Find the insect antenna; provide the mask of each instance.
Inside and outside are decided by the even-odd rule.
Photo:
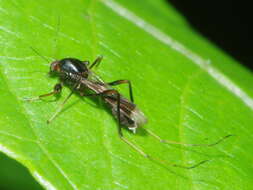
[[[58,36],[60,25],[60,17],[58,17],[57,25],[56,30],[55,37],[53,41],[54,41],[53,47],[54,45],[53,49],[55,49],[55,52],[53,53],[53,57],[56,61],[56,51],[58,44]],[[50,60],[46,58],[47,57],[41,55],[36,49],[30,46],[31,50],[34,52],[40,57],[48,63],[50,63]]]
[[[33,51],[40,57],[48,63],[50,63],[50,61],[45,57],[40,54],[37,50],[30,46],[31,50]]]
[[[59,39],[60,25],[60,16],[58,16],[56,30],[55,35],[53,41],[53,57],[56,61],[58,46]]]
[[[236,136],[231,134],[229,135],[227,135],[223,137],[215,142],[208,144],[191,144],[179,142],[169,140],[165,140],[163,139],[159,136],[150,130],[149,129],[145,129],[143,128],[146,132],[156,139],[160,141],[161,143],[172,144],[177,144],[185,146],[200,146],[209,147],[214,146],[220,143],[226,139],[232,136]]]

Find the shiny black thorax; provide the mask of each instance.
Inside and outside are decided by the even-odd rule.
[[[61,71],[65,72],[76,73],[74,74],[79,73],[84,73],[88,72],[88,69],[86,65],[86,62],[83,62],[77,59],[73,58],[67,58],[63,59],[59,61],[59,65],[61,69]]]
[[[87,63],[88,62],[83,62],[77,59],[73,58],[66,58],[59,61],[60,73],[60,77],[61,81],[68,85],[73,85],[77,83],[82,79],[84,78],[88,78],[89,71],[86,65]]]

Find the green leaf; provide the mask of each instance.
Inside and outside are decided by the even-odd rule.
[[[53,0],[55,1],[31,0],[1,0],[0,5],[0,150],[28,168],[34,178],[46,189],[129,189],[133,190],[144,189],[203,189],[207,190],[220,189],[249,189],[252,185],[252,154],[253,92],[252,88],[253,78],[251,73],[191,29],[180,15],[163,1],[159,0],[125,1],[121,0],[81,1]],[[140,129],[136,135],[124,130],[125,137],[137,144],[144,151],[162,160],[181,165],[192,165],[203,160],[211,161],[191,170],[158,164],[143,157],[117,137],[117,123],[101,103],[93,99],[83,99],[75,95],[68,102],[64,109],[49,126],[46,121],[54,113],[58,106],[69,93],[69,89],[65,88],[60,99],[56,101],[52,98],[46,98],[45,101],[25,102],[23,98],[36,96],[51,91],[57,79],[48,77],[49,64],[29,48],[35,48],[41,55],[50,60],[68,57],[74,57],[84,60],[93,60],[100,54],[104,55],[103,63],[94,71],[107,82],[119,79],[128,79],[132,81],[135,101],[150,121],[145,127],[165,139],[188,143],[211,143],[228,134],[237,135],[213,147],[183,147],[179,145],[170,145],[161,143]],[[128,90],[124,85],[118,88],[126,97]]]

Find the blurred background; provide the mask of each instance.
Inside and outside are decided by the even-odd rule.
[[[252,27],[253,23],[252,18],[252,14],[251,5],[250,1],[216,0],[196,0],[192,1],[182,0],[167,0],[167,2],[173,5],[187,20],[191,24],[193,28],[229,54],[236,59],[241,63],[253,71],[253,61],[252,50],[253,52],[252,44],[253,40],[252,33],[253,32]]]
[[[43,190],[43,189],[33,178],[25,167],[20,164],[16,161],[8,157],[4,154],[0,152],[0,190]]]

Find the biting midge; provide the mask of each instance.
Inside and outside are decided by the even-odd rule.
[[[97,75],[92,72],[92,68],[99,65],[103,57],[99,55],[96,60],[92,64],[88,61],[82,61],[78,59],[72,58],[66,58],[59,60],[53,61],[50,66],[50,75],[55,76],[59,78],[59,82],[54,87],[52,92],[38,96],[39,97],[34,98],[26,99],[31,101],[40,99],[44,97],[62,93],[61,92],[64,85],[70,87],[71,91],[70,93],[59,106],[57,110],[47,122],[50,123],[57,115],[62,109],[64,105],[67,101],[73,94],[75,92],[80,94],[80,96],[86,97],[95,96],[100,97],[110,109],[112,114],[118,122],[118,132],[120,139],[132,147],[132,148],[143,156],[151,160],[158,162],[163,165],[167,165],[189,169],[194,168],[208,161],[209,160],[205,160],[191,166],[184,166],[167,162],[159,159],[146,153],[142,150],[135,144],[131,142],[123,136],[122,127],[126,127],[127,128],[134,133],[142,126],[147,123],[147,119],[141,110],[134,104],[134,100],[132,86],[130,80],[118,80],[111,82],[107,83],[100,79]],[[153,132],[147,129],[145,129],[147,133],[163,143],[178,144],[188,146],[212,146],[217,144],[232,135],[228,135],[216,142],[211,144],[188,144],[174,141],[164,140],[157,135]],[[129,94],[130,100],[124,97],[115,89],[111,86],[121,85],[119,84],[127,84],[129,89]],[[33,49],[38,55],[39,55],[37,51]],[[41,56],[43,59],[48,60],[47,59]]]

